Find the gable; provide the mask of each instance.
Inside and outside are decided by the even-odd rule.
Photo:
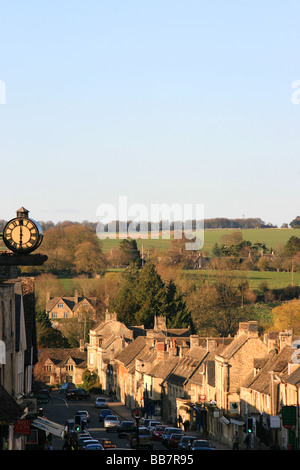
[[[57,297],[47,302],[47,311],[50,312],[54,309],[58,312],[61,307],[63,310],[67,309],[70,311],[74,310],[73,309],[74,303],[72,300],[65,298]],[[62,307],[59,306],[61,305]]]

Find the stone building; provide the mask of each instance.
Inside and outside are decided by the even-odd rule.
[[[87,367],[87,353],[83,346],[79,348],[46,348],[41,351],[38,363],[35,368],[34,373],[36,379],[50,386],[57,386],[62,383],[71,382],[78,386],[83,383],[82,376]]]
[[[59,323],[59,320],[77,318],[79,319],[84,318],[85,315],[88,315],[90,319],[95,319],[96,313],[96,298],[88,298],[84,296],[80,297],[76,289],[73,297],[51,297],[50,292],[47,292],[46,305],[46,313],[51,322],[53,327],[58,327]]]
[[[87,362],[89,370],[97,373],[101,385],[104,392],[114,391],[115,387],[115,376],[116,372],[115,361],[115,357],[129,344],[138,336],[144,334],[144,327],[127,327],[122,323],[117,320],[117,314],[106,312],[104,321],[100,322],[97,327],[90,331],[89,338],[89,342],[87,345]]]
[[[0,402],[0,449],[3,448],[5,435],[10,449],[24,449],[24,436],[14,435],[14,427],[16,420],[27,415],[28,409],[28,398],[33,390],[32,374],[34,366],[37,361],[37,347],[35,321],[34,280],[29,278],[4,279],[0,284],[0,342],[1,346],[0,357],[0,387],[2,387]]]

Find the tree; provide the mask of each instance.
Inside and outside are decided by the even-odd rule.
[[[36,322],[37,332],[37,340],[39,348],[69,348],[70,344],[67,338],[63,336],[63,334],[59,330],[45,324],[41,322]]]
[[[141,270],[133,266],[128,268],[125,275],[126,279],[124,284],[117,295],[113,304],[114,309],[118,312],[118,318],[126,324],[137,325],[144,325],[146,329],[153,327],[154,316],[166,316],[169,327],[185,327],[190,325],[190,314],[185,304],[184,298],[173,281],[169,281],[166,286],[161,277],[158,273],[154,264],[149,262]]]
[[[205,282],[196,288],[188,305],[192,312],[193,322],[197,331],[201,334],[217,334],[223,337],[234,334],[238,326],[239,321],[245,318],[245,313],[242,307],[243,303],[246,302],[248,296],[245,295],[247,285],[238,281],[231,273],[224,271],[218,274],[215,281]]]
[[[127,238],[120,241],[119,248],[124,257],[124,264],[136,263],[140,268],[141,264],[141,256],[137,246],[137,243],[135,239]]]
[[[187,307],[183,294],[179,290],[173,280],[170,280],[166,286],[166,308],[165,308],[167,319],[167,324],[169,328],[186,328],[190,327],[192,322],[191,313]]]
[[[284,247],[284,255],[289,258],[292,258],[299,250],[300,252],[300,238],[296,237],[297,236],[292,236],[287,242]]]
[[[138,281],[136,291],[136,300],[139,307],[135,315],[135,317],[139,324],[144,324],[146,328],[152,327],[154,316],[165,315],[166,294],[163,281],[156,270],[154,264],[148,262],[143,269],[139,273],[137,281]]]
[[[46,271],[55,272],[67,271],[72,272],[86,272],[89,274],[102,273],[106,265],[106,259],[102,252],[102,245],[96,234],[95,230],[90,226],[85,226],[78,223],[62,223],[46,231],[44,236],[43,245],[38,249],[49,257],[41,269]]]
[[[300,335],[300,304],[299,300],[291,300],[293,301],[283,303],[282,305],[276,307],[272,310],[273,324],[276,331],[280,331],[284,330],[293,329],[293,333],[296,335]]]
[[[100,244],[95,244],[89,241],[83,241],[79,246],[75,253],[74,261],[75,267],[77,273],[86,273],[90,274],[101,273],[105,271],[106,267],[106,260],[103,254],[101,249]]]
[[[290,222],[290,226],[295,229],[298,228],[300,228],[300,216],[298,216]]]

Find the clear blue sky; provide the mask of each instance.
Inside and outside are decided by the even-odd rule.
[[[1,176],[0,219],[11,219],[21,204],[30,210],[31,217],[37,220],[97,220],[96,209],[102,202],[118,205],[119,195],[127,196],[128,204],[175,203],[204,204],[205,217],[261,217],[264,221],[280,225],[300,214],[300,106],[292,103],[292,82],[300,79],[300,2],[289,0],[109,0],[51,0],[0,0],[0,80],[6,84],[6,104],[0,104],[0,136]]]

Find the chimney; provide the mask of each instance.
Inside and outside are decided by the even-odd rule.
[[[77,305],[78,301],[78,292],[76,288],[75,293],[75,302]]]
[[[237,334],[238,338],[241,334],[246,334],[250,337],[258,337],[258,322],[256,321],[251,321],[247,322],[240,322],[239,325],[239,329]]]
[[[206,346],[207,352],[210,352],[215,350],[217,346],[217,343],[215,339],[211,338],[207,338],[206,341]]]
[[[50,299],[50,291],[47,291],[46,294],[46,301],[49,301]]]
[[[157,341],[155,346],[156,348],[157,354],[157,358],[160,360],[164,359],[165,351],[165,346],[164,342],[158,341]]]
[[[183,341],[181,345],[179,347],[179,356],[180,358],[184,357],[187,352],[188,352],[189,348],[188,343],[187,345],[186,341]]]
[[[84,343],[84,339],[80,339],[80,351],[83,352],[84,352],[85,347]]]
[[[165,316],[161,316],[157,317],[155,315],[154,322],[154,329],[155,331],[159,330],[163,331],[167,329],[166,326],[166,318]]]
[[[279,332],[279,336],[280,352],[286,346],[292,346],[292,342],[293,338],[292,334],[292,330],[287,330]]]
[[[198,335],[191,335],[190,338],[190,349],[194,349],[192,348],[199,346],[199,341],[200,339]]]

